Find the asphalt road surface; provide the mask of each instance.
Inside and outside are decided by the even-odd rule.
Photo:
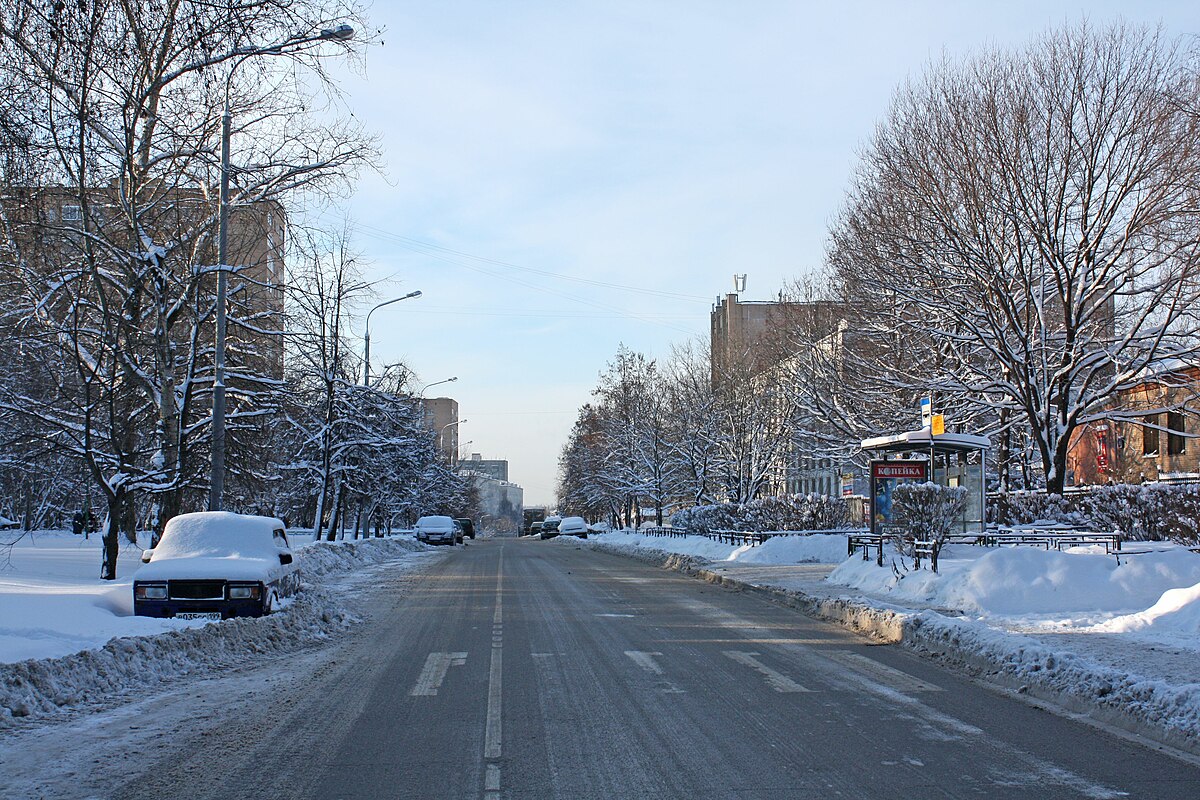
[[[149,798],[551,798],[1178,798],[1200,798],[1200,767],[1100,729],[1050,713],[929,664],[896,647],[879,645],[766,600],[565,542],[478,540],[454,551],[395,593],[382,571],[378,596],[363,587],[365,621],[334,645],[289,665],[304,677],[245,689],[247,678],[229,679],[230,707],[205,710],[125,761],[122,775],[96,798]]]

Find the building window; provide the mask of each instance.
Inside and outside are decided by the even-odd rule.
[[[1143,455],[1157,455],[1159,448],[1159,431],[1157,427],[1151,427],[1159,425],[1159,415],[1149,415],[1145,418],[1146,422],[1142,427],[1142,451]]]
[[[1185,425],[1185,418],[1183,412],[1168,412],[1167,416],[1168,438],[1168,455],[1180,455],[1184,453],[1186,448]]]
[[[82,222],[82,210],[80,206],[76,205],[64,205],[62,208],[62,220],[65,222]]]

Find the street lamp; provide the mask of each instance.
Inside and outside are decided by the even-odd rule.
[[[423,397],[424,393],[427,389],[437,385],[454,382],[458,380],[457,376],[427,384],[422,387],[417,394]]]
[[[452,422],[442,427],[439,433],[438,442],[438,450],[444,450],[444,441],[443,441],[445,432],[448,428],[463,424],[469,421],[466,419],[460,419]],[[456,447],[455,454],[457,451]]]
[[[343,24],[331,29],[323,29],[317,35],[291,39],[270,47],[252,49],[240,55],[233,63],[226,77],[221,146],[220,183],[218,215],[218,266],[216,312],[216,328],[212,423],[212,439],[209,510],[218,511],[223,509],[224,468],[226,437],[225,423],[226,403],[225,371],[227,282],[228,267],[227,260],[231,132],[231,104],[230,99],[232,78],[238,67],[251,57],[262,55],[279,55],[307,44],[323,41],[347,41],[353,38],[355,32],[352,26]]]
[[[364,361],[363,386],[369,386],[370,368],[369,364],[370,354],[370,338],[369,327],[371,314],[376,310],[385,306],[404,300],[419,297],[423,294],[420,290],[416,290],[405,295],[388,300],[378,304],[371,309],[366,316],[366,323],[364,333]]]

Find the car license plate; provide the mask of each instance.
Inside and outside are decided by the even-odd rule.
[[[194,620],[199,619],[220,621],[221,617],[220,612],[180,612],[175,615],[177,619],[187,619]]]

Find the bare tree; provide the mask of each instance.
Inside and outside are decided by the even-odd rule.
[[[993,50],[964,63],[944,62],[901,89],[867,150],[844,212],[833,229],[830,263],[863,331],[895,339],[874,362],[893,385],[941,396],[996,430],[1021,428],[1035,450],[1047,488],[1061,492],[1070,437],[1078,425],[1123,413],[1117,406],[1120,392],[1144,374],[1196,353],[1200,299],[1200,217],[1196,213],[1196,176],[1200,167],[1200,125],[1193,114],[1198,83],[1178,45],[1154,31],[1120,24],[1101,29],[1081,24],[1050,32],[1019,52]],[[917,369],[895,369],[900,351],[919,354]]]
[[[223,109],[228,109],[238,150],[231,196],[235,215],[263,214],[263,228],[245,240],[266,239],[281,267],[283,216],[292,197],[334,189],[374,156],[371,142],[350,124],[320,124],[312,114],[315,89],[329,89],[321,59],[349,46],[321,33],[337,25],[323,0],[256,0],[220,5],[192,0],[143,4],[111,0],[74,4],[13,0],[0,11],[0,84],[13,86],[31,100],[9,114],[10,126],[26,137],[25,154],[39,165],[38,178],[64,187],[26,192],[23,217],[5,213],[3,233],[18,294],[9,328],[71,368],[45,377],[55,391],[28,398],[19,387],[5,386],[9,407],[37,418],[60,444],[84,460],[109,506],[103,577],[115,577],[116,528],[132,533],[134,494],[147,493],[158,499],[158,525],[180,510],[186,492],[204,485],[201,457],[209,434],[207,400],[211,396],[213,287],[218,269],[213,246]],[[246,300],[259,290],[278,291],[271,264],[247,265],[235,240],[232,297],[233,420],[258,418],[270,408],[271,380],[258,352],[280,327],[256,318],[263,305]]]

